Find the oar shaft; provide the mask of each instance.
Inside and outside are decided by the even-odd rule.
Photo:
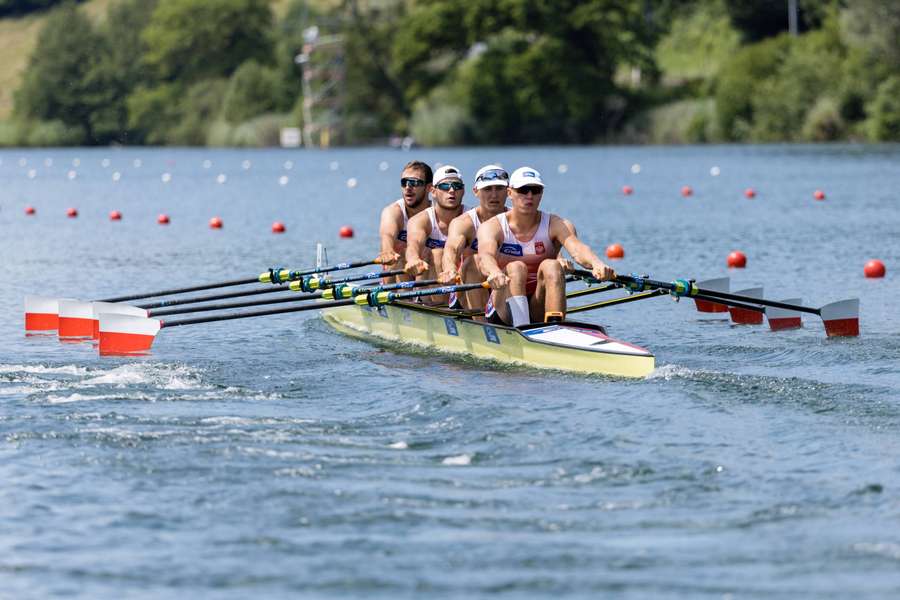
[[[692,298],[714,302],[737,308],[758,312],[765,313],[766,309],[762,306],[755,304],[750,304],[733,300],[721,299],[702,293],[698,293],[689,297]]]
[[[153,297],[188,293],[218,288],[259,283],[259,278],[244,279],[221,282],[181,288],[177,288],[148,293],[135,294],[104,299],[98,301],[107,302],[122,302]]]
[[[244,308],[252,306],[258,306],[302,301],[322,298],[323,292],[316,292],[308,294],[294,294],[288,297],[282,298],[263,300],[250,300],[241,302],[223,303],[189,307],[158,310],[151,310],[148,316],[157,317],[198,312],[204,312],[216,310],[224,310],[236,308]]]
[[[259,295],[290,291],[287,286],[244,291],[187,298],[160,301],[153,303],[139,305],[139,308],[152,309],[189,304],[240,297]]]
[[[356,303],[356,299],[349,299],[330,302],[309,304],[301,306],[235,313],[231,313],[170,321],[162,321],[159,327],[166,328],[187,325],[257,317],[274,315],[344,306],[352,305]]]
[[[801,305],[789,304],[781,302],[757,298],[742,296],[729,293],[703,289],[698,288],[700,293],[707,297],[705,299],[714,301],[719,300],[730,300],[750,302],[761,305],[818,315],[822,315],[820,309],[807,307]]]
[[[570,299],[592,294],[601,293],[618,289],[622,289],[620,285],[613,283],[607,285],[598,287],[591,287],[579,290],[574,290],[566,293],[566,298]]]
[[[661,289],[656,289],[651,291],[613,299],[598,302],[590,304],[574,307],[567,309],[567,314],[575,313],[622,304],[628,303],[648,298],[665,295],[669,292]]]

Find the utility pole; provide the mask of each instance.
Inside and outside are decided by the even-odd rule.
[[[790,35],[796,37],[798,34],[798,9],[797,0],[788,0],[788,11],[789,31]]]

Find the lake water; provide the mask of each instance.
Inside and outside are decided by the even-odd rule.
[[[900,146],[564,147],[333,151],[138,149],[0,149],[0,598],[298,597],[367,598],[581,597],[668,598],[891,598],[900,594],[900,291]],[[543,172],[547,187],[542,207],[568,217],[596,250],[621,242],[627,255],[615,268],[659,278],[732,276],[732,290],[763,284],[768,298],[802,297],[812,307],[853,296],[861,298],[861,337],[829,340],[814,317],[797,332],[731,325],[664,297],[578,315],[608,325],[611,335],[653,349],[658,369],[645,380],[625,380],[510,369],[423,353],[401,353],[338,335],[313,312],[163,330],[147,358],[98,358],[94,346],[23,336],[22,298],[29,293],[90,298],[252,276],[276,264],[298,268],[314,264],[316,242],[326,243],[332,263],[374,256],[379,210],[398,195],[399,170],[411,158],[455,164],[471,178],[481,164],[532,165]],[[864,279],[863,264],[873,256],[887,263],[886,279]],[[736,248],[748,255],[747,269],[727,272],[724,257]],[[287,224],[286,235],[269,233],[275,219]],[[357,231],[352,240],[337,237],[343,224]],[[207,228],[211,216],[222,217],[223,230]],[[171,216],[169,227],[156,225],[159,212]],[[107,220],[113,209],[123,212],[120,223]]]

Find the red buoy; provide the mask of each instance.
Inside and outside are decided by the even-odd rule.
[[[270,230],[274,233],[283,233],[287,230],[286,229],[285,225],[281,222],[279,221],[275,221],[272,225]]]
[[[756,194],[755,190],[752,188],[747,188],[744,192],[745,197],[749,199],[751,199],[755,198]]]
[[[109,219],[112,221],[118,221],[122,219],[122,214],[119,210],[114,210],[109,213]]]
[[[622,246],[617,243],[609,245],[606,249],[606,256],[611,259],[620,259],[624,258],[624,250]]]
[[[684,197],[688,197],[692,195],[693,191],[691,187],[686,185],[681,188],[681,195]]]
[[[355,235],[353,229],[349,226],[344,225],[340,228],[339,232],[339,236],[343,238],[351,238]]]
[[[885,276],[886,272],[886,268],[883,262],[877,259],[872,259],[865,264],[864,269],[864,273],[867,278],[881,278]]]
[[[26,206],[24,210],[25,214],[30,216],[35,215],[36,211],[34,207],[29,205],[30,206]]]
[[[745,268],[747,259],[745,254],[737,250],[730,253],[727,258],[727,266],[730,268]]]
[[[626,185],[622,187],[622,193],[627,196],[632,194],[634,190],[633,190],[632,186],[628,185]]]
[[[221,229],[223,226],[223,222],[221,218],[214,216],[209,221],[209,227],[215,229]]]
[[[825,199],[825,193],[821,190],[815,190],[814,194],[813,195],[815,199],[821,201]]]
[[[69,208],[68,208],[66,213],[69,218],[75,218],[78,216],[78,212],[76,208],[72,207],[71,207]]]
[[[159,214],[157,218],[157,220],[158,224],[163,225],[167,225],[170,223],[170,219],[168,215],[164,214]]]

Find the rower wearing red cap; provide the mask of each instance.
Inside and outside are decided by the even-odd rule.
[[[568,221],[556,215],[539,210],[545,187],[539,172],[531,167],[521,167],[512,173],[509,182],[508,193],[512,203],[511,209],[482,224],[477,233],[480,268],[493,290],[485,312],[488,320],[517,326],[564,317],[566,309],[565,272],[572,267],[567,260],[559,256],[560,249],[564,247],[576,262],[590,269],[597,280],[609,280],[615,277],[615,271],[604,263],[590,247],[578,239],[574,226]]]
[[[381,251],[378,258],[385,270],[404,269],[408,235],[407,226],[409,219],[431,207],[430,194],[432,187],[432,168],[422,161],[411,161],[403,169],[400,180],[402,197],[382,209],[380,224]],[[407,277],[396,277],[398,281]],[[393,281],[395,278],[385,278]]]
[[[477,265],[477,231],[481,224],[506,210],[507,188],[509,184],[509,173],[498,165],[489,164],[477,171],[473,187],[473,191],[479,201],[478,206],[468,210],[451,221],[443,254],[442,269],[438,278],[442,283],[473,283],[482,281],[483,277]],[[465,291],[463,304],[466,309],[483,309],[487,300],[487,291],[483,289]]]

